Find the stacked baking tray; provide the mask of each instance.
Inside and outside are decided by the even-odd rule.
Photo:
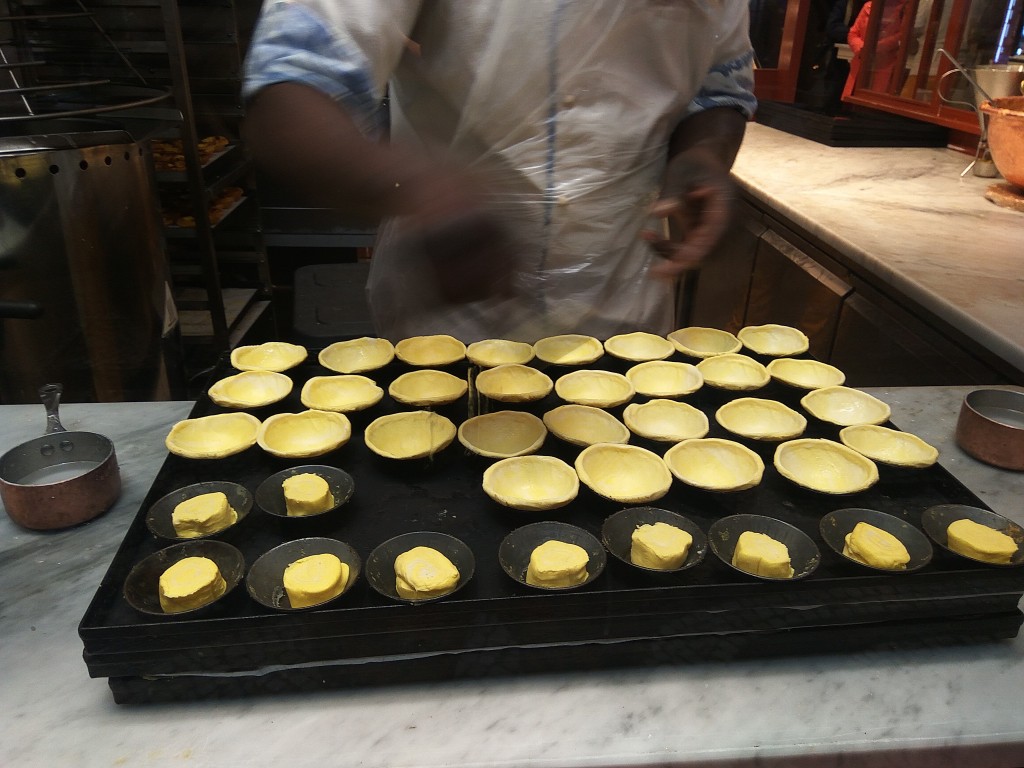
[[[488,463],[455,442],[430,460],[388,461],[373,454],[362,441],[362,431],[374,417],[407,408],[385,396],[381,404],[351,416],[354,434],[348,444],[314,462],[343,467],[356,481],[352,500],[326,519],[281,519],[257,509],[219,537],[239,548],[248,564],[285,540],[324,535],[350,544],[364,560],[378,544],[407,531],[437,531],[456,536],[472,548],[476,563],[472,581],[452,597],[420,606],[393,602],[372,590],[364,577],[328,607],[301,612],[276,612],[252,600],[243,584],[197,618],[148,616],[133,609],[122,596],[125,579],[136,562],[170,544],[153,536],[144,520],[151,505],[170,491],[204,480],[232,480],[253,491],[270,474],[311,460],[284,460],[254,448],[224,459],[200,461],[168,454],[79,626],[86,664],[92,677],[106,677],[119,704],[468,677],[674,663],[696,660],[983,642],[1016,636],[1023,620],[1017,605],[1024,591],[1024,568],[981,567],[936,547],[931,562],[918,572],[889,575],[855,565],[827,548],[817,531],[820,518],[839,507],[865,507],[895,515],[920,528],[923,511],[940,503],[985,506],[939,464],[923,470],[880,468],[881,480],[867,491],[837,498],[804,490],[784,479],[770,466],[774,445],[742,441],[761,455],[767,467],[760,486],[737,493],[714,493],[675,484],[656,506],[686,515],[706,532],[714,521],[739,512],[766,515],[793,524],[814,538],[821,551],[820,565],[809,578],[791,582],[762,581],[737,572],[709,553],[700,565],[678,573],[652,574],[611,558],[603,574],[583,590],[539,592],[515,582],[500,566],[497,554],[502,539],[513,529],[544,518],[575,524],[599,537],[603,520],[622,507],[583,488],[571,505],[548,513],[519,512],[499,506],[482,491],[481,476]],[[298,392],[309,377],[331,373],[317,364],[314,350],[306,363],[287,372],[296,384],[287,399],[254,415],[302,411]],[[682,399],[708,413],[712,436],[735,438],[715,424],[714,411],[735,395],[705,386]],[[480,403],[473,392],[440,411],[458,424],[479,408],[502,409],[505,404]],[[799,408],[800,391],[773,381],[755,394]],[[572,462],[579,450],[549,435],[541,451]],[[397,360],[371,374],[383,387],[410,368]],[[811,419],[805,436],[836,438],[838,427]],[[562,403],[554,395],[523,407],[538,415]],[[194,406],[193,417],[224,411],[204,396]],[[626,363],[606,356],[593,366],[625,371]],[[663,454],[666,446],[634,437],[631,442]],[[234,373],[225,359],[213,373],[212,381]],[[554,379],[568,370],[533,361]],[[474,373],[466,362],[445,369],[463,376]]]

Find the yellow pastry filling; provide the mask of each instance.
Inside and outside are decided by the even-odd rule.
[[[791,578],[794,574],[788,549],[784,544],[762,533],[751,531],[744,531],[738,539],[732,560],[733,566],[752,574],[772,578]]]
[[[631,540],[630,560],[633,564],[643,567],[660,570],[673,570],[679,568],[685,561],[693,540],[691,534],[676,527],[663,522],[638,526],[632,533]]]
[[[335,506],[335,501],[327,481],[313,473],[303,473],[286,478],[282,484],[285,500],[287,516],[304,516],[316,514],[329,510]]]
[[[187,557],[177,562],[162,573],[159,579],[159,601],[162,609],[167,613],[173,613],[191,610],[215,601],[225,593],[227,585],[217,565],[213,560],[203,557]]]
[[[293,562],[286,567],[283,576],[283,584],[292,608],[304,608],[328,601],[341,594],[347,586],[349,575],[349,566],[333,554],[323,553],[302,558]]]
[[[584,582],[588,577],[587,567],[589,556],[585,549],[577,545],[555,540],[550,540],[541,544],[532,551],[526,574],[526,583],[535,586],[554,588],[575,586]]]
[[[176,505],[171,516],[171,522],[177,536],[184,538],[193,538],[212,534],[225,529],[237,522],[237,513],[229,504],[227,497],[223,492],[213,492],[195,496]]]
[[[1009,536],[999,531],[968,519],[960,519],[950,524],[947,529],[948,545],[954,551],[974,559],[1000,564],[1009,563],[1018,549],[1016,542]]]
[[[903,543],[895,536],[883,530],[864,522],[858,522],[850,533],[846,535],[843,554],[859,562],[878,568],[894,570],[904,569],[910,559],[910,555]]]
[[[396,577],[396,590],[401,598],[414,600],[441,596],[453,590],[458,583],[460,573],[457,568],[444,554],[430,547],[417,546],[401,554],[396,558],[394,566]]]

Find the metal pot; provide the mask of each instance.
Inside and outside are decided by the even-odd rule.
[[[121,480],[113,443],[103,435],[79,431],[69,432],[60,423],[58,412],[62,387],[58,384],[50,384],[40,388],[40,395],[45,406],[47,427],[44,435],[16,446],[0,457],[0,495],[8,515],[15,523],[29,529],[48,530],[70,527],[93,519],[111,507],[121,493]]]

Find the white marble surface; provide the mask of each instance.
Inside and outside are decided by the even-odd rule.
[[[757,124],[750,124],[734,169],[736,179],[755,200],[762,201],[843,255],[849,268],[878,278],[1024,372],[1024,214],[998,206],[984,198],[985,189],[996,180],[961,174],[971,157],[942,148],[833,148]]]
[[[1024,638],[981,646],[847,654],[801,659],[708,663],[668,669],[605,672],[216,702],[134,707],[115,706],[105,680],[89,679],[76,626],[164,457],[163,438],[170,424],[187,414],[190,403],[64,405],[61,414],[66,428],[99,431],[114,440],[125,480],[123,497],[109,513],[77,529],[55,533],[28,533],[0,515],[0,703],[0,766],[129,766],[135,767],[362,766],[366,767],[707,765],[960,767],[1015,768],[1024,765]],[[951,441],[964,388],[870,389],[892,405],[896,423],[940,447],[943,463],[992,507],[1024,524],[1024,474],[992,469],[964,455]],[[41,433],[44,425],[40,406],[0,406],[0,452]]]

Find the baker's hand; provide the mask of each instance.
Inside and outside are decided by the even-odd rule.
[[[507,226],[487,203],[487,192],[478,181],[460,173],[441,171],[430,178],[414,182],[419,188],[408,191],[413,200],[407,205],[411,212],[404,217],[402,247],[426,260],[432,269],[438,293],[446,303],[462,303],[509,294],[517,267],[515,248]]]
[[[645,230],[640,234],[664,260],[655,264],[650,271],[653,275],[673,280],[684,272],[698,269],[708,254],[724,233],[729,222],[734,192],[728,169],[717,156],[700,146],[676,154],[669,162],[659,199],[650,208],[651,215],[667,220],[670,226],[671,238],[662,233]]]

